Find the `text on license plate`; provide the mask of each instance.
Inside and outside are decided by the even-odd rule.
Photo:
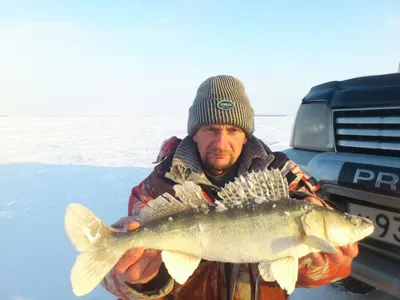
[[[388,211],[360,205],[349,203],[348,206],[348,214],[358,215],[367,218],[374,222],[375,230],[369,237],[383,241],[395,245],[400,246],[400,214]]]

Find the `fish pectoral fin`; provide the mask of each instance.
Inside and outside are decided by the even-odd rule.
[[[302,238],[302,242],[305,244],[306,244],[311,247],[326,253],[336,253],[337,251],[335,247],[327,241],[324,239],[317,236],[311,235],[306,235]]]
[[[273,275],[271,267],[271,261],[263,261],[258,264],[258,269],[261,276],[263,280],[268,282],[272,282],[276,280],[274,276]]]
[[[270,262],[270,267],[271,273],[282,289],[286,290],[289,295],[294,291],[297,280],[298,274],[298,259],[291,256],[287,256],[277,260]]]
[[[326,235],[323,217],[316,209],[312,209],[301,217],[302,226],[305,233],[301,238],[302,242],[307,245],[324,252],[331,253],[335,253],[336,251],[335,247],[327,240]]]
[[[180,284],[184,284],[189,277],[191,276],[198,266],[201,260],[201,258],[196,257],[177,252],[169,251],[166,250],[161,252],[162,259],[171,277],[175,280]]]

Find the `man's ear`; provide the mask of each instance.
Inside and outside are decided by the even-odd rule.
[[[192,139],[197,145],[197,131],[193,134]]]
[[[248,140],[247,135],[244,140],[243,145],[247,143]]]

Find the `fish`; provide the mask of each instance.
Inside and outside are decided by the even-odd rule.
[[[218,197],[214,204],[210,204],[199,185],[191,181],[186,181],[173,185],[174,195],[165,193],[150,201],[135,218],[142,225],[134,231],[122,231],[113,228],[101,220],[88,208],[78,203],[71,203],[67,206],[64,219],[66,234],[79,253],[70,273],[70,280],[73,292],[79,297],[88,294],[101,282],[127,250],[137,247],[160,250],[162,260],[170,276],[179,284],[184,284],[197,268],[201,260],[240,264],[241,263],[256,263],[259,274],[264,281],[275,281],[290,294],[295,290],[298,274],[298,259],[312,253],[318,252],[335,253],[337,247],[360,241],[374,232],[374,224],[369,219],[345,213],[305,201],[290,198],[288,182],[278,169],[249,172],[234,179],[219,190]]]

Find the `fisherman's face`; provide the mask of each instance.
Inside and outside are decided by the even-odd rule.
[[[239,127],[228,125],[205,125],[200,127],[193,136],[193,140],[197,143],[197,147],[202,161],[207,172],[213,175],[218,175],[222,174],[232,166],[237,160],[240,155],[244,145],[247,141],[245,132]]]

